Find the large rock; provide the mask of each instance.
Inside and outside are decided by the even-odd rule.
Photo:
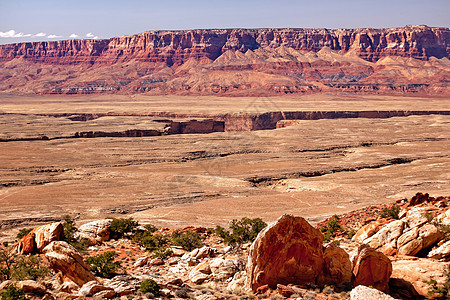
[[[371,237],[366,240],[362,243],[367,244],[374,249],[378,249],[382,252],[387,255],[393,255],[397,253],[397,239],[402,235],[405,224],[405,222],[401,220],[396,220],[384,226],[384,227]]]
[[[353,266],[354,284],[355,286],[360,285],[371,286],[383,292],[388,291],[389,280],[392,273],[392,264],[389,258],[382,253],[373,249],[366,245],[361,245],[353,259]]]
[[[49,262],[51,267],[57,272],[61,272],[63,276],[71,280],[77,284],[81,286],[90,281],[94,281],[96,280],[89,267],[83,259],[79,252],[73,247],[67,243],[63,241],[57,241],[51,243],[43,249],[43,253],[44,253]]]
[[[26,294],[40,295],[44,295],[47,291],[46,287],[42,284],[38,282],[31,280],[24,280],[26,281],[22,281],[18,282],[18,287],[22,289]]]
[[[397,254],[413,256],[425,252],[435,244],[442,239],[443,235],[441,231],[434,225],[429,222],[425,216],[427,210],[422,207],[414,207],[408,211],[407,215],[408,216],[400,220],[393,221],[385,225],[373,235],[362,241],[363,244],[368,244],[369,246],[382,252],[386,255],[395,255]],[[361,238],[365,235],[362,234],[358,240],[361,244]],[[375,223],[373,226],[378,227]]]
[[[22,238],[21,242],[19,243],[18,250],[20,254],[27,254],[31,253],[35,251],[41,253],[44,248],[45,247],[52,242],[61,240],[63,236],[63,227],[61,222],[56,222],[54,223],[48,224],[40,226],[32,230],[32,231]]]
[[[260,233],[252,245],[249,252],[247,268],[247,287],[255,291],[260,286],[267,284],[274,290],[278,283],[287,285],[291,283],[293,284],[316,283],[323,270],[323,252],[322,248],[323,240],[323,236],[321,232],[313,227],[303,218],[290,215],[283,215],[274,223],[268,226]]]
[[[189,280],[194,283],[196,284],[200,284],[211,277],[210,275],[212,272],[211,270],[209,261],[204,261],[192,269],[189,274]]]
[[[324,266],[323,273],[324,277],[323,281],[326,283],[333,283],[333,284],[350,282],[352,277],[352,265],[348,254],[341,248],[332,243],[330,243],[325,247],[324,252]]]
[[[85,297],[93,296],[95,294],[101,291],[108,290],[112,290],[112,288],[106,287],[100,284],[96,281],[91,281],[89,282],[88,282],[81,287],[79,291],[79,295]]]
[[[106,219],[102,220],[98,220],[81,225],[75,235],[76,238],[84,238],[90,241],[91,244],[97,244],[97,243],[109,240],[111,232],[110,228],[111,222],[112,224],[112,219]]]
[[[354,241],[361,244],[363,241],[372,236],[376,233],[385,225],[389,222],[387,218],[381,218],[368,224],[364,226],[358,230],[353,238]]]
[[[440,259],[444,259],[446,260],[450,258],[450,240],[449,240],[437,248],[429,252],[428,255],[429,258]]]
[[[407,259],[397,260],[392,262],[393,268],[392,278],[402,280],[411,284],[414,289],[413,293],[416,292],[424,297],[429,297],[428,292],[431,286],[426,282],[432,279],[436,280],[439,285],[444,283],[446,280],[445,269],[450,267],[450,263],[434,261],[429,259],[425,259],[419,258],[420,259],[408,260]]]
[[[225,280],[233,276],[236,272],[240,271],[243,266],[243,265],[240,261],[235,259],[230,259],[216,258],[212,260],[211,261],[209,265],[214,279],[220,281]]]
[[[350,292],[350,299],[353,300],[395,300],[394,298],[380,291],[363,285],[360,285],[356,287]]]

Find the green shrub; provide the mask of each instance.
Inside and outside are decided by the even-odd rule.
[[[425,281],[425,283],[429,284],[430,286],[428,293],[428,295],[433,296],[434,299],[450,299],[450,271],[448,268],[444,271],[445,281],[442,285],[438,285],[437,281],[432,278],[431,277],[429,281]]]
[[[352,239],[353,237],[358,232],[355,229],[351,228],[347,228],[346,230],[346,234],[348,239]]]
[[[224,240],[225,243],[234,245],[243,243],[248,242],[253,242],[256,238],[259,232],[268,225],[260,218],[256,218],[252,219],[245,217],[240,220],[235,219],[231,221],[230,226],[231,232],[226,230],[220,226],[216,226],[215,233]]]
[[[155,249],[152,254],[153,259],[154,258],[159,258],[157,257],[164,259],[168,258],[168,257],[172,256],[173,252],[170,248],[160,247],[162,248]]]
[[[35,280],[46,277],[49,273],[49,269],[42,265],[42,261],[39,257],[32,255],[34,256],[23,256],[19,257],[17,261],[14,265],[14,268],[12,274],[12,279],[20,281],[25,280]]]
[[[125,234],[133,232],[135,229],[139,224],[131,218],[123,219],[125,218],[113,218],[113,220],[110,226],[111,234],[114,238],[120,238],[124,236]]]
[[[74,236],[78,229],[75,226],[75,220],[69,215],[65,215],[63,218],[62,227],[63,225],[63,240],[65,241],[74,247],[78,251],[82,253],[87,253],[87,249],[89,246],[89,241],[86,239],[77,240]]]
[[[327,221],[326,228],[327,226],[327,232],[328,232],[333,236],[339,231],[343,231],[343,229],[339,223],[339,217],[340,216],[334,215]]]
[[[203,246],[202,239],[199,233],[192,231],[188,231],[184,232],[180,231],[175,231],[174,233],[173,231],[171,238],[172,242],[174,245],[182,247],[183,249],[187,251],[191,251],[196,248],[199,248]]]
[[[120,267],[122,261],[114,261],[118,254],[114,251],[109,251],[102,254],[95,256],[87,257],[86,261],[90,266],[91,271],[97,276],[107,278],[111,278],[117,275],[117,271]]]
[[[146,230],[146,231],[150,233],[154,233],[154,232],[158,231],[158,228],[152,224],[147,224],[143,226]]]
[[[401,209],[401,207],[397,205],[392,205],[391,207],[387,207],[383,208],[380,214],[381,217],[384,218],[390,218],[398,219],[399,217],[399,213]]]
[[[17,239],[21,239],[33,230],[33,228],[23,228],[21,229],[20,229],[16,236]]]
[[[160,287],[154,280],[150,279],[146,279],[141,283],[140,288],[141,292],[145,294],[146,293],[152,293],[154,296],[158,296],[160,292]]]
[[[433,212],[426,212],[424,215],[428,222],[432,222],[434,218]]]
[[[13,285],[10,285],[6,290],[6,291],[1,294],[1,299],[4,300],[26,300],[25,294],[23,290]]]
[[[16,253],[12,247],[10,247],[6,246],[5,248],[0,250],[0,282],[2,279],[6,280],[10,280],[12,276],[13,271],[15,267],[17,254]]]
[[[161,234],[153,234],[147,231],[145,232],[140,232],[133,236],[133,241],[146,248],[151,251],[164,247],[169,243],[169,239],[165,236]]]

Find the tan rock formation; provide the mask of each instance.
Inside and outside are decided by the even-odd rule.
[[[48,260],[52,269],[57,272],[61,272],[62,276],[66,279],[70,280],[81,286],[90,281],[94,281],[96,280],[89,267],[75,248],[63,241],[56,241],[51,243],[42,250]]]
[[[28,254],[34,251],[40,252],[49,244],[54,241],[58,241],[62,239],[63,233],[63,227],[60,222],[50,223],[52,224],[43,225],[32,230],[32,231],[22,238],[22,241],[19,243],[18,250],[20,254]]]
[[[324,277],[323,281],[326,283],[341,283],[350,282],[352,277],[352,265],[348,254],[341,248],[330,242],[324,249],[324,264],[323,273]]]
[[[323,269],[323,252],[322,248],[323,236],[320,231],[314,228],[303,218],[290,215],[283,215],[274,223],[266,227],[258,236],[252,245],[249,252],[247,267],[247,286],[254,291],[261,286],[267,284],[274,290],[278,283],[286,285],[290,283],[295,284],[312,283],[316,283]]]
[[[446,279],[444,272],[446,268],[450,267],[449,263],[420,258],[412,260],[405,259],[395,260],[392,263],[393,269],[392,278],[399,279],[411,284],[413,289],[419,294],[424,297],[429,297],[428,292],[430,289],[430,285],[426,282],[432,279],[436,280],[439,285],[444,283]]]
[[[103,220],[98,220],[81,225],[75,235],[76,238],[81,238],[88,239],[92,245],[105,241],[109,240],[110,234],[111,233],[110,228],[111,223],[113,219],[105,219]]]
[[[366,245],[361,245],[358,249],[357,253],[353,260],[353,271],[354,279],[353,281],[355,286],[362,285],[367,286],[371,286],[379,290],[384,292],[388,291],[389,287],[388,285],[390,277],[392,273],[392,264],[388,257],[387,257],[382,253],[373,249]]]

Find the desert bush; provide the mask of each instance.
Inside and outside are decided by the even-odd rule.
[[[3,249],[0,250],[0,279],[9,280],[11,279],[13,270],[14,270],[15,265],[16,261],[16,253],[13,248],[6,245],[5,245]]]
[[[334,215],[327,221],[326,228],[327,226],[327,232],[328,232],[333,236],[339,231],[343,231],[343,229],[339,223],[339,217],[340,216]]]
[[[243,243],[248,242],[253,242],[256,238],[259,232],[268,225],[260,218],[256,218],[252,219],[245,217],[240,220],[235,219],[231,221],[230,226],[231,232],[227,230],[220,226],[216,226],[215,233],[222,238],[226,244],[230,245],[234,245]]]
[[[140,286],[140,291],[143,293],[150,293],[154,295],[154,296],[158,296],[160,291],[160,286],[154,280],[150,279],[147,279],[143,281]]]
[[[17,239],[21,239],[33,230],[33,228],[23,228],[21,229],[20,229],[16,236]]]
[[[152,224],[147,224],[143,226],[145,228],[146,232],[153,233],[159,230],[158,229],[158,228]]]
[[[111,278],[117,275],[117,271],[120,267],[122,261],[114,261],[118,254],[114,251],[109,251],[102,254],[95,256],[87,257],[86,261],[90,266],[91,271],[97,276],[107,278]]]
[[[79,240],[75,238],[75,234],[78,230],[75,225],[75,219],[69,215],[65,215],[63,218],[62,227],[63,225],[63,240],[70,244],[71,245],[80,252],[85,254],[86,252],[87,254],[87,249],[89,246],[89,241],[86,239],[81,239]]]
[[[22,256],[18,258],[14,265],[14,268],[12,274],[12,279],[20,281],[25,280],[35,280],[46,277],[49,273],[49,269],[45,266],[43,266],[42,260],[38,257],[34,255],[30,256]]]
[[[391,207],[387,207],[383,208],[380,214],[381,217],[384,218],[390,218],[398,219],[399,217],[399,213],[401,209],[401,207],[397,205],[392,205]]]
[[[155,249],[152,253],[152,258],[159,258],[157,257],[164,259],[168,258],[168,257],[172,256],[173,252],[170,248],[162,247],[161,248]]]
[[[137,243],[151,251],[153,251],[161,248],[166,246],[169,242],[169,240],[165,235],[159,234],[152,234],[149,232],[140,232],[133,236],[133,241]]]
[[[179,231],[175,231],[174,233],[173,231],[171,238],[172,242],[174,245],[182,247],[183,249],[187,251],[191,251],[196,248],[199,248],[203,246],[202,239],[202,238],[199,233],[192,231],[184,231],[186,232]]]
[[[430,288],[429,287],[428,295],[433,297],[435,299],[450,299],[450,269],[447,268],[444,272],[445,280],[446,281],[442,284],[438,284],[438,282],[432,278],[431,277],[429,281],[425,281],[425,283],[429,284]]]
[[[26,300],[25,294],[23,290],[13,285],[11,285],[4,291],[6,292],[1,293],[1,300]]]
[[[120,238],[124,236],[125,234],[132,233],[139,224],[131,218],[113,218],[113,221],[112,221],[110,226],[111,234],[114,238]]]

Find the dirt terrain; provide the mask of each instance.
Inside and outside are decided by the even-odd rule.
[[[433,195],[450,195],[450,141],[449,99],[404,97],[337,95],[326,94],[277,98],[236,98],[157,96],[0,96],[0,103],[0,188],[0,223],[4,235],[8,228],[59,218],[66,214],[76,215],[83,221],[109,216],[126,215],[142,221],[168,227],[226,224],[231,219],[243,217],[261,217],[266,221],[273,221],[285,212],[303,216],[314,222],[336,213],[345,212],[370,205],[387,203],[425,191]],[[281,111],[286,112],[335,112],[336,119],[294,120],[287,127],[267,130],[226,130],[202,134],[163,134],[156,136],[113,136],[90,138],[73,136],[75,132],[124,132],[128,130],[161,130],[175,120],[192,124],[192,120],[218,120],[228,115],[241,116]],[[370,118],[338,118],[341,111],[358,112],[388,111],[421,112],[427,114],[388,118],[384,115],[374,115]],[[190,129],[198,130],[199,123],[195,123]]]

